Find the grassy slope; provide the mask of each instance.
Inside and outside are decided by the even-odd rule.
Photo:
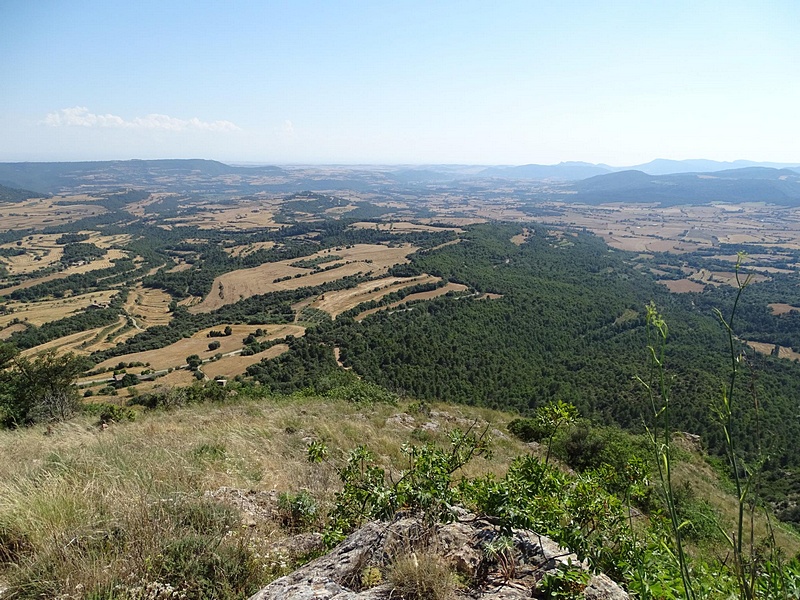
[[[43,590],[52,594],[67,579],[76,599],[82,590],[96,588],[111,580],[118,581],[128,572],[158,572],[147,562],[163,551],[164,539],[185,535],[186,515],[175,517],[174,502],[199,502],[204,492],[226,486],[243,490],[282,491],[308,490],[325,508],[339,485],[333,467],[308,464],[304,450],[310,438],[326,440],[334,459],[339,458],[335,450],[366,444],[390,468],[399,469],[402,443],[445,438],[445,431],[477,421],[495,431],[493,460],[477,459],[467,467],[471,476],[491,471],[501,475],[513,457],[531,449],[504,433],[511,414],[463,406],[435,406],[433,416],[415,413],[412,427],[394,423],[389,417],[412,408],[384,405],[364,406],[315,398],[294,397],[244,401],[223,405],[200,405],[168,412],[143,413],[135,422],[115,424],[103,431],[86,416],[48,429],[39,426],[23,431],[0,431],[0,534],[3,545],[19,552],[10,558],[24,568],[0,568],[0,581],[15,582],[36,557]],[[288,565],[273,559],[275,549],[288,534],[276,520],[267,520],[244,527],[237,524],[225,539],[245,543],[261,561],[253,567],[252,586],[261,585],[284,572]],[[680,478],[690,481],[728,521],[734,510],[734,500],[700,456],[690,454],[680,469]],[[113,534],[138,540],[130,554],[112,556],[93,551],[92,544]],[[778,542],[792,556],[800,550],[800,539],[786,530],[777,530]],[[429,422],[438,422],[438,430],[432,434],[411,428]]]

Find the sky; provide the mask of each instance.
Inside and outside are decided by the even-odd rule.
[[[800,3],[795,0],[725,1],[419,0],[156,1],[0,0],[0,161],[105,160],[139,158],[198,158],[268,164],[552,164],[567,160],[630,166],[658,158],[800,162]]]

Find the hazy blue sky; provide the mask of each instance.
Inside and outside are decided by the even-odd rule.
[[[648,161],[656,157],[767,160],[800,163],[800,1],[612,1],[342,1],[159,1],[0,0],[0,157],[1,161],[194,157],[272,163],[448,163],[517,164],[579,160],[624,165]]]

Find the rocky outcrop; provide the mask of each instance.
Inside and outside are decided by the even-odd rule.
[[[487,521],[463,519],[454,523],[428,525],[415,518],[404,518],[391,523],[369,522],[330,552],[292,573],[273,582],[254,595],[250,600],[384,600],[413,597],[491,600],[544,597],[543,580],[547,574],[570,572],[574,575],[568,578],[575,592],[593,600],[628,600],[628,595],[605,575],[591,575],[575,556],[547,538],[525,530],[514,530],[511,536],[505,537]],[[425,577],[451,578],[453,586],[439,586],[437,593],[420,591],[416,596],[405,588],[401,593],[398,589],[398,566],[402,563],[419,569],[419,581],[413,584],[425,586]],[[432,563],[441,563],[442,570],[426,569]]]

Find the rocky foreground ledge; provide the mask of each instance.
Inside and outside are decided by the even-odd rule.
[[[488,521],[464,518],[454,523],[428,525],[415,518],[403,518],[392,523],[370,522],[354,533],[330,552],[294,572],[275,581],[253,596],[249,600],[428,600],[545,598],[549,597],[548,586],[557,585],[560,592],[569,589],[574,595],[596,600],[626,600],[630,597],[606,575],[591,575],[575,556],[548,538],[523,530],[514,530],[511,536],[504,537]]]

